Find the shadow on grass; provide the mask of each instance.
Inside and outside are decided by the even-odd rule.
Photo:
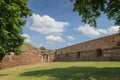
[[[44,70],[39,70],[26,72],[21,74],[20,76],[30,76],[39,77],[46,76],[53,77],[57,78],[54,80],[120,80],[120,70],[119,66],[117,69],[117,67],[113,68],[102,68],[86,67],[78,67],[72,66],[74,67],[63,68],[59,68]]]
[[[0,74],[0,76],[7,76],[9,74]]]

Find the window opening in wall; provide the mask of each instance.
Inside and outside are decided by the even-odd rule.
[[[116,41],[112,40],[113,43]]]
[[[77,52],[77,58],[80,58],[80,52]]]
[[[57,52],[55,52],[55,55],[57,55]]]
[[[69,56],[67,52],[65,55],[66,60],[67,58],[68,60],[68,56]]]
[[[115,41],[115,39],[113,38],[109,40],[111,41],[110,42],[114,43]]]
[[[97,57],[101,57],[103,54],[102,55],[102,50],[100,49],[95,50],[97,51]]]
[[[68,53],[67,52],[66,57],[68,57]]]
[[[62,50],[60,53],[62,54]]]

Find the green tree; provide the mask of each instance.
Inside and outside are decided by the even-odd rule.
[[[120,0],[72,0],[74,3],[74,8],[73,10],[78,12],[81,17],[82,15],[82,22],[89,24],[92,26],[96,27],[97,25],[96,20],[99,16],[100,18],[101,13],[102,13],[106,14],[108,19],[110,20],[114,20],[115,21],[115,25],[120,25]]]
[[[46,50],[46,48],[44,47],[40,47],[40,50]]]
[[[4,54],[11,52],[15,52],[16,54],[21,50],[19,49],[21,45],[22,45],[24,41],[24,37],[22,37],[22,26],[26,24],[26,20],[24,19],[28,16],[31,16],[32,15],[32,11],[28,8],[27,4],[28,0],[0,0],[0,50],[1,48],[0,53],[3,53],[4,51]]]

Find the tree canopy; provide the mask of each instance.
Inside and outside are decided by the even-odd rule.
[[[40,50],[46,50],[46,48],[42,46],[41,48],[40,46]]]
[[[73,10],[78,12],[81,17],[82,15],[82,22],[86,23],[87,24],[91,24],[89,25],[96,27],[97,25],[96,20],[99,16],[100,18],[101,13],[102,13],[106,14],[108,19],[110,20],[114,20],[115,21],[115,25],[120,25],[120,0],[72,0],[74,3],[74,8]]]
[[[24,19],[28,16],[31,16],[32,14],[31,10],[28,8],[27,4],[28,0],[0,0],[0,53],[16,52],[14,53],[16,53],[20,51],[19,47],[21,46],[24,41],[24,37],[22,37],[22,26],[26,24],[26,20]]]

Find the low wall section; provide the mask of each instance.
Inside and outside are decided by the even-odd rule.
[[[17,66],[24,65],[36,64],[41,62],[41,55],[37,54],[23,54],[19,55],[9,55],[5,56],[0,64],[0,69],[13,67]]]

